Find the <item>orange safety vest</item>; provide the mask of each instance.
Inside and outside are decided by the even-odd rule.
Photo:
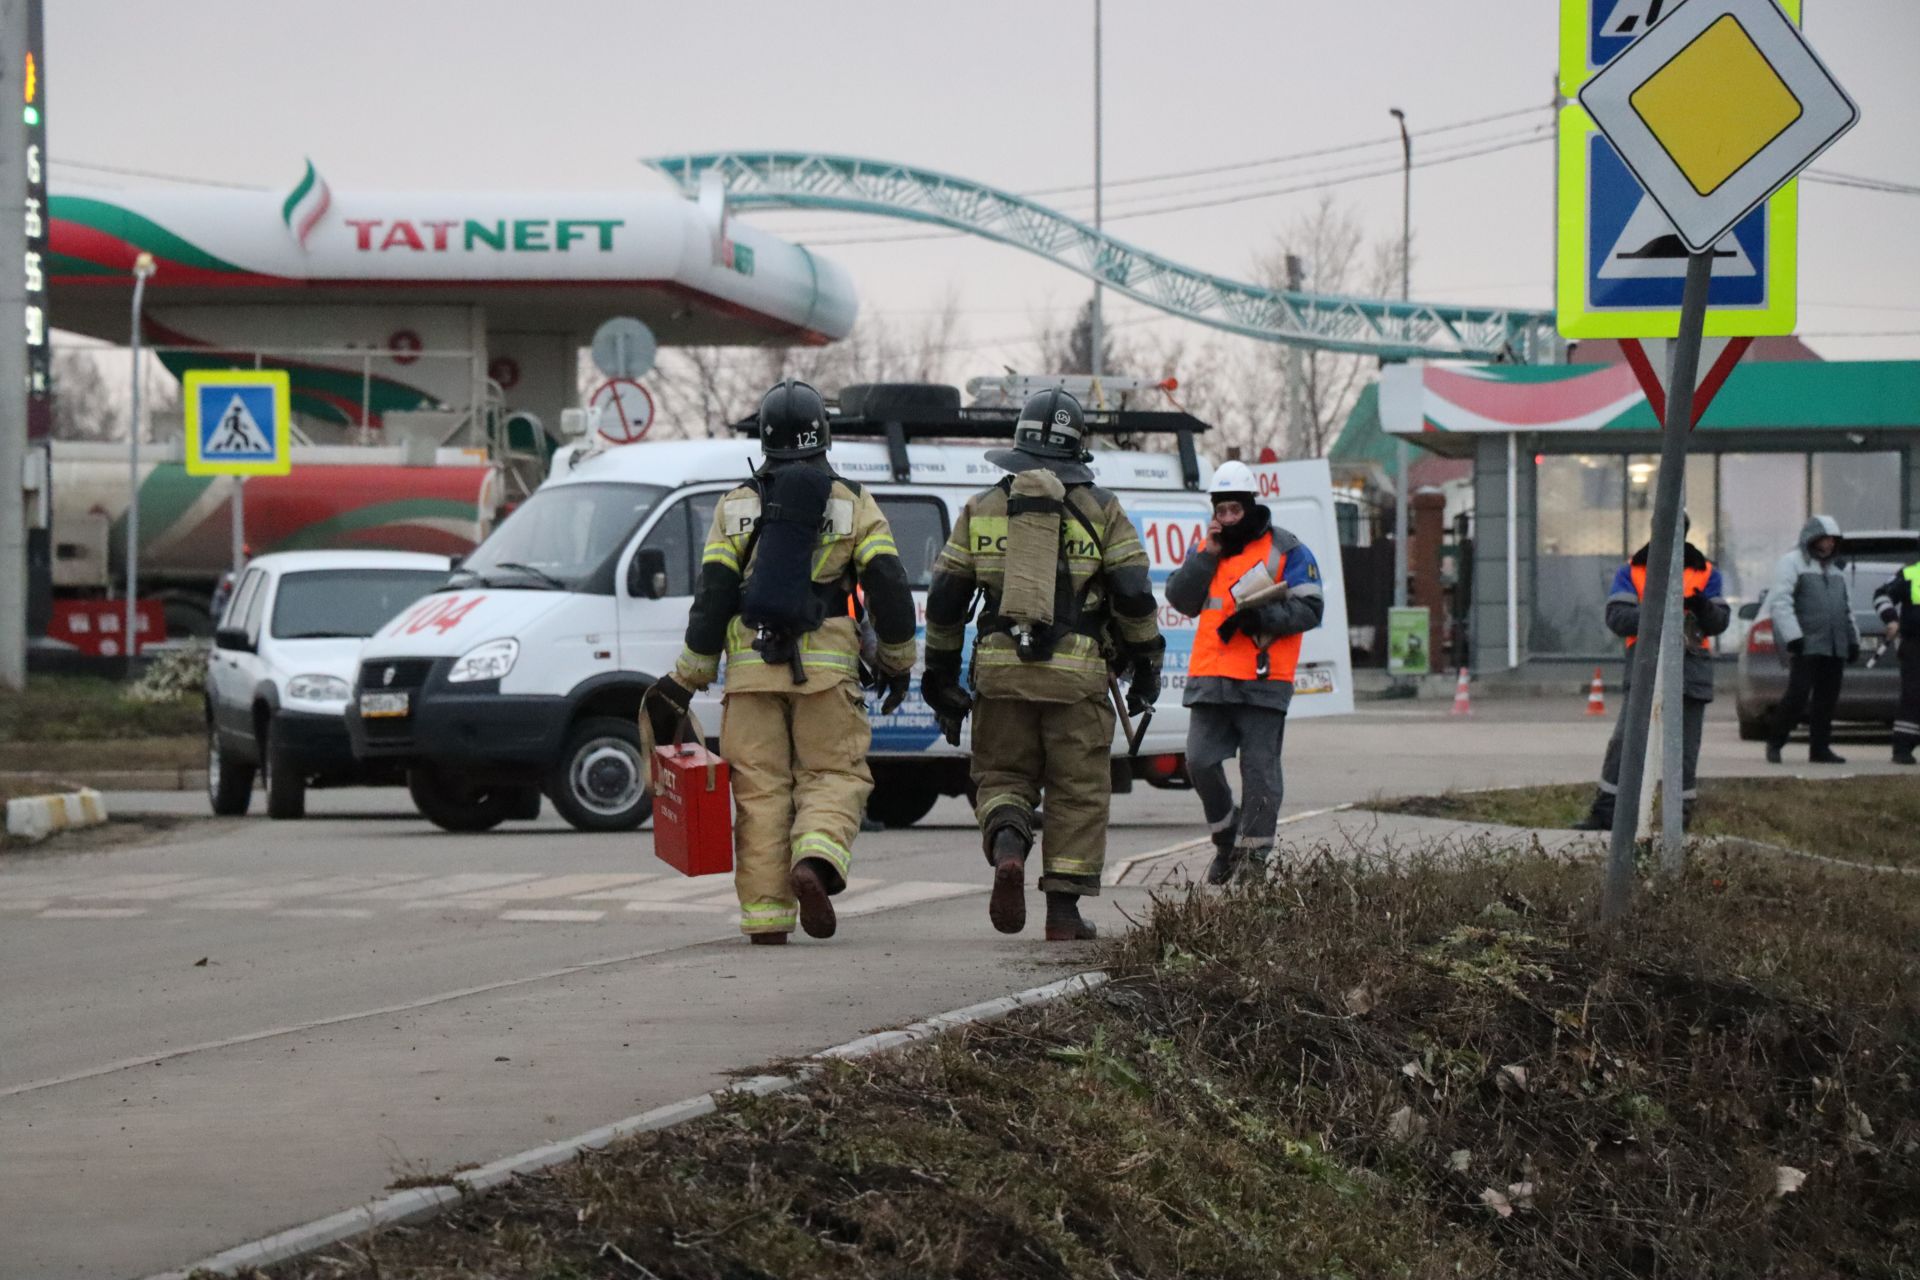
[[[1704,592],[1708,587],[1713,569],[1712,563],[1708,560],[1705,567],[1697,570],[1689,568],[1683,570],[1683,598]],[[1631,565],[1629,569],[1631,579],[1637,596],[1644,602],[1647,573],[1646,565]],[[1709,647],[1706,637],[1696,634],[1688,634],[1688,642],[1694,647],[1705,651]],[[1629,649],[1635,644],[1637,637],[1625,637],[1625,644]]]
[[[1304,636],[1298,634],[1277,638],[1262,646],[1243,629],[1223,642],[1219,626],[1235,612],[1229,589],[1263,561],[1275,582],[1283,581],[1284,559],[1276,547],[1270,531],[1236,555],[1221,559],[1211,583],[1206,607],[1200,615],[1188,670],[1189,678],[1216,677],[1250,681],[1264,679],[1293,681]],[[1267,670],[1260,670],[1263,655]]]

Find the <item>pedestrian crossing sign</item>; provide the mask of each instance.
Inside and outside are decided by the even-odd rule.
[[[285,475],[290,473],[290,377],[285,370],[191,370],[184,377],[185,465],[189,475]]]

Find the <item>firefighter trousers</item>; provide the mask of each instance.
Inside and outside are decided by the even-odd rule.
[[[728,692],[725,696],[719,749],[731,768],[734,806],[735,877],[743,933],[792,932],[798,911],[789,883],[790,867],[804,858],[816,858],[834,872],[824,877],[830,894],[842,890],[851,866],[851,850],[873,782],[866,758],[871,734],[859,684],[849,679],[818,691]]]
[[[1038,885],[1042,891],[1098,895],[1103,867],[1112,783],[1110,762],[1116,715],[1103,690],[1102,696],[1069,703],[1047,703],[1016,699],[979,697],[972,713],[972,778],[976,786],[976,812],[989,858],[995,832],[1011,826],[1032,843],[1034,813],[1044,797],[1046,818],[1042,840],[1043,872]]]

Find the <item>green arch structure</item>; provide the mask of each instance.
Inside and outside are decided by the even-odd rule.
[[[774,152],[721,152],[652,158],[644,162],[694,197],[711,177],[718,180],[730,207],[826,210],[889,217],[950,228],[1031,252],[1151,307],[1242,336],[1317,350],[1363,354],[1393,361],[1422,358],[1544,363],[1555,358],[1551,316],[1548,312],[1280,291],[1195,270],[1105,235],[1090,226],[1014,193],[913,166],[826,153]]]

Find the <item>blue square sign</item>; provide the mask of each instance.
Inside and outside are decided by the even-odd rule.
[[[185,377],[186,470],[195,475],[284,475],[290,473],[290,379],[286,371],[192,370]]]

